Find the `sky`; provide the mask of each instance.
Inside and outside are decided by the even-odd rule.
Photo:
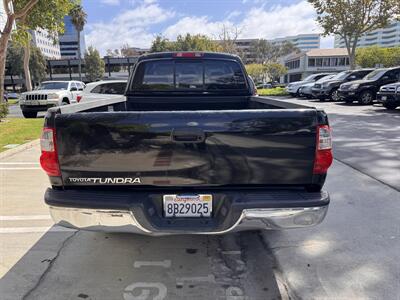
[[[103,54],[109,49],[117,49],[126,44],[132,47],[148,48],[156,35],[160,34],[165,37],[174,40],[177,35],[189,33],[194,34],[202,34],[217,39],[221,32],[223,27],[230,28],[239,28],[239,38],[258,38],[269,39],[305,33],[320,33],[321,29],[315,21],[315,12],[313,8],[307,1],[297,0],[160,0],[84,0],[83,4],[88,16],[88,21],[85,30],[86,45],[96,47]],[[321,38],[321,48],[333,48],[333,36]]]

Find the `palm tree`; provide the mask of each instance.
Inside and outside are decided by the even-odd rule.
[[[69,14],[71,18],[71,21],[75,28],[77,32],[78,42],[78,47],[79,75],[79,79],[82,80],[81,67],[81,48],[80,37],[87,20],[86,21],[87,15],[80,4],[76,4],[72,9]]]

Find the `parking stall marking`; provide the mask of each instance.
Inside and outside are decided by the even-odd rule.
[[[37,162],[0,162],[0,165],[41,165]]]
[[[13,216],[9,215],[11,216],[0,216],[0,221],[18,221],[23,220],[21,221],[28,220],[47,220],[51,219],[51,216],[49,215],[23,215]]]
[[[10,227],[0,228],[0,234],[11,234],[28,233],[57,232],[69,232],[78,231],[75,229],[67,228],[59,226],[49,226],[45,227]]]
[[[43,168],[37,167],[0,167],[0,170],[40,170]]]
[[[146,266],[155,266],[159,267],[170,268],[171,266],[171,260],[164,260],[162,261],[135,261],[134,264],[134,268],[138,268]]]

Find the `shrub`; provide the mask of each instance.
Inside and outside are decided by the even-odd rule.
[[[276,88],[266,89],[261,89],[257,90],[258,95],[263,96],[284,96],[288,95],[288,94],[285,88],[281,87],[274,87]]]
[[[5,118],[7,115],[9,111],[8,110],[8,104],[6,103],[0,103],[0,119]]]

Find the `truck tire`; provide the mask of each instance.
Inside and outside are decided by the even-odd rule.
[[[66,105],[70,104],[69,100],[66,98],[65,97],[62,101],[61,105],[63,106]]]
[[[37,118],[37,112],[27,111],[22,111],[23,116],[26,118]]]
[[[386,109],[391,110],[392,110],[396,109],[398,105],[393,103],[384,103],[383,105]]]
[[[358,103],[364,105],[369,105],[373,103],[374,97],[373,93],[371,91],[367,90],[362,92],[358,100]]]

